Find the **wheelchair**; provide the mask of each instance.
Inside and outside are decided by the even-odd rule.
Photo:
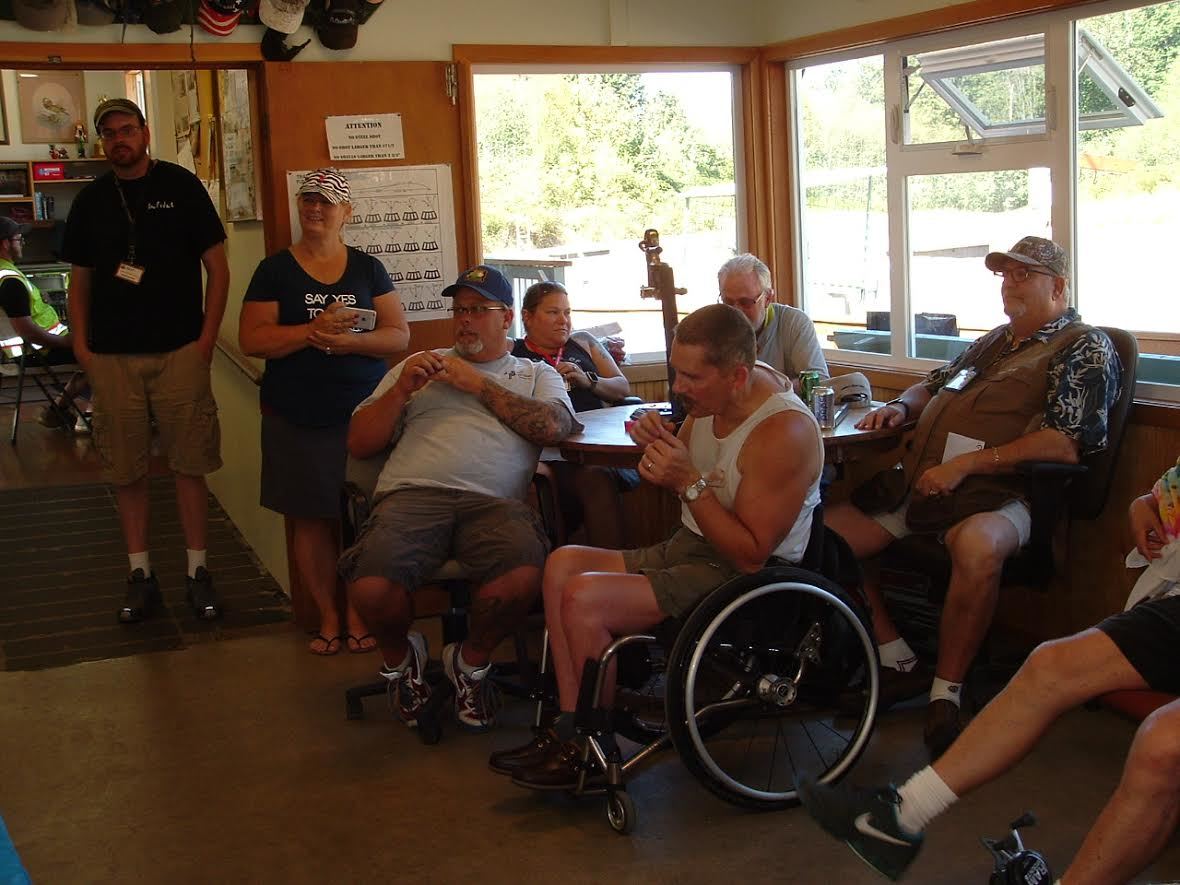
[[[804,567],[772,564],[757,573],[734,578],[708,595],[681,623],[667,622],[654,632],[619,637],[584,668],[575,718],[576,731],[585,738],[574,795],[604,795],[607,822],[617,834],[630,833],[637,815],[626,784],[637,768],[660,750],[672,745],[690,773],[710,792],[735,806],[763,812],[798,805],[796,778],[805,773],[824,783],[838,780],[855,764],[871,738],[879,693],[877,651],[866,606],[859,597],[859,580],[850,592],[833,578],[860,573],[842,538],[824,528],[818,507]],[[616,703],[609,709],[601,702],[611,663],[618,665]],[[627,758],[607,736],[614,733],[640,745]],[[662,693],[664,716],[652,710]]]

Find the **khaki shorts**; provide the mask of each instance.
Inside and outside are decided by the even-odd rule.
[[[1022,500],[1013,499],[992,512],[1008,520],[1016,530],[1020,547],[1025,547],[1031,536],[1031,514],[1028,507]],[[908,494],[902,504],[894,511],[870,515],[872,519],[878,523],[896,539],[902,539],[913,533],[906,523],[905,515],[910,499]]]
[[[129,485],[147,476],[152,442],[151,417],[156,418],[160,447],[174,473],[199,477],[221,468],[220,431],[210,380],[210,366],[205,362],[196,343],[165,354],[94,354],[88,372],[94,395],[93,438],[95,447],[104,461],[106,477],[113,485]]]
[[[645,548],[622,551],[625,567],[628,573],[642,574],[649,579],[660,610],[670,617],[684,617],[706,596],[727,581],[743,574],[732,565],[706,540],[682,526],[667,541]]]
[[[447,560],[453,559],[463,563],[477,587],[522,566],[542,567],[550,547],[538,514],[521,501],[493,497],[464,490],[429,487],[409,487],[391,492],[378,499],[356,542],[341,555],[337,572],[349,583],[365,577],[381,577],[412,592],[432,577]]]

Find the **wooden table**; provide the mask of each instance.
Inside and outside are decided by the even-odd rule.
[[[580,464],[621,467],[637,467],[642,449],[625,433],[625,422],[638,407],[627,405],[580,412],[577,417],[584,427],[582,432],[569,437],[558,447],[564,460]],[[880,402],[858,408],[849,408],[834,428],[822,431],[827,461],[838,464],[850,459],[853,448],[872,443],[886,447],[893,444],[897,435],[913,426],[913,422],[908,422],[898,427],[873,430],[859,430],[854,425]],[[652,408],[667,404],[647,404]]]

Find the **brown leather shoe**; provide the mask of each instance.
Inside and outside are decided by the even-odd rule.
[[[519,786],[537,790],[571,790],[576,788],[580,770],[581,749],[575,743],[554,741],[538,759],[530,767],[515,770],[511,781]]]
[[[962,731],[959,706],[946,699],[938,699],[930,702],[927,706],[924,733],[924,740],[929,753],[930,761],[934,762],[943,754],[958,737]]]
[[[511,776],[519,770],[527,769],[543,761],[550,751],[552,745],[561,743],[552,728],[541,728],[535,732],[533,739],[526,744],[514,748],[498,751],[491,754],[488,761],[489,767],[495,773]]]

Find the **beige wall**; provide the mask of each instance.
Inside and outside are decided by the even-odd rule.
[[[731,0],[725,4],[709,0],[553,0],[541,6],[532,0],[442,0],[432,3],[415,0],[388,0],[360,30],[356,48],[347,51],[326,51],[310,30],[303,28],[289,42],[313,39],[298,61],[418,60],[450,59],[453,43],[629,45],[756,45],[765,42],[762,25],[765,0]],[[120,43],[121,26],[79,27],[67,33],[39,33],[24,29],[10,21],[0,22],[0,41]],[[127,28],[127,43],[189,42],[188,29],[168,35],[154,35],[142,25]],[[264,30],[255,25],[240,27],[227,39],[236,42],[256,43]],[[196,28],[196,42],[224,42]]]
[[[953,6],[969,0],[829,0],[819,3],[808,0],[765,0],[764,5],[764,27],[759,44],[783,41],[872,22]]]

